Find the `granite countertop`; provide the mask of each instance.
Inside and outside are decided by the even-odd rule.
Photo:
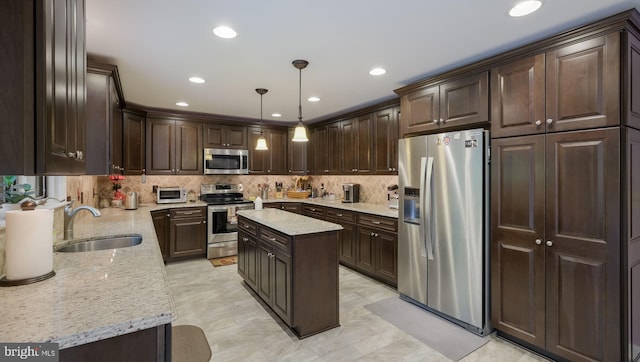
[[[292,236],[342,230],[342,226],[332,223],[301,215],[273,208],[267,208],[260,210],[242,210],[236,211],[239,215],[256,222],[288,235]]]
[[[136,210],[126,210],[118,208],[101,209],[102,216],[95,218],[88,215],[75,222],[75,238],[81,238],[119,234],[138,233],[143,236],[142,244],[131,247],[99,251],[68,253],[54,253],[53,267],[56,275],[50,279],[29,285],[0,288],[0,342],[57,342],[62,349],[136,331],[170,323],[176,314],[166,277],[164,264],[149,211],[178,207],[206,206],[202,201],[188,204],[152,205],[142,205]]]
[[[335,208],[357,212],[364,213],[393,218],[398,219],[398,209],[390,209],[387,205],[364,203],[342,203],[341,200],[331,200],[320,198],[307,198],[303,199],[287,198],[282,199],[269,199],[263,200],[263,203],[276,202],[297,202]]]

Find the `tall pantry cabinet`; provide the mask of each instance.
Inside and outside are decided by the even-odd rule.
[[[548,355],[574,361],[633,361],[640,357],[640,129],[640,53],[637,25],[629,20],[637,16],[634,10],[573,32],[568,32],[544,43],[540,50],[497,64],[491,71],[491,225],[491,305],[492,325],[503,335]]]

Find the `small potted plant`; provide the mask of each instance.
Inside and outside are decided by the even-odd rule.
[[[3,182],[4,192],[4,198],[5,202],[1,207],[6,211],[11,210],[15,210],[20,208],[19,204],[23,202],[26,199],[34,199],[30,196],[35,193],[30,184],[16,184],[16,176],[4,176]]]

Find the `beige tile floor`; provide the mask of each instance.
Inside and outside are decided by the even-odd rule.
[[[395,290],[344,267],[340,266],[340,327],[300,340],[263,304],[251,294],[238,275],[235,265],[214,268],[208,260],[199,259],[181,262],[171,263],[165,266],[178,315],[173,325],[190,324],[197,325],[204,330],[212,351],[212,361],[450,361],[446,357],[365,309],[363,306],[398,294]],[[544,361],[544,359],[515,345],[491,335],[487,344],[466,357],[461,361]]]

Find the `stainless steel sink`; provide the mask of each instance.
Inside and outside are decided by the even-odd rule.
[[[124,235],[116,235],[84,239],[72,241],[71,243],[55,249],[58,252],[81,252],[112,249],[128,247],[139,245],[142,241],[142,235],[138,234],[128,234]]]

